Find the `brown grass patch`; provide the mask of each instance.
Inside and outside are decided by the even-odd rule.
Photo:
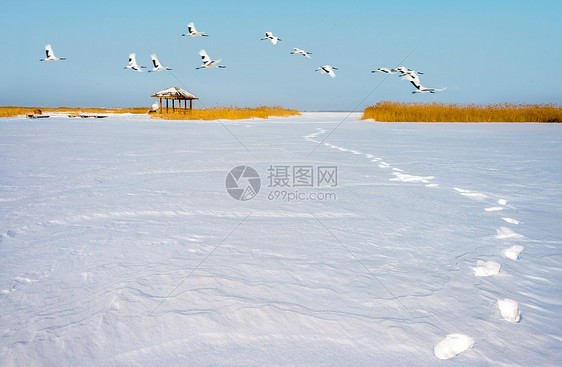
[[[239,107],[234,106],[226,107],[219,107],[221,106],[201,109],[193,109],[192,111],[172,112],[166,113],[164,110],[162,114],[158,113],[152,114],[151,117],[155,118],[175,120],[216,120],[220,119],[227,120],[232,120],[256,118],[266,119],[273,116],[280,117],[286,117],[300,115],[299,111],[278,106]]]
[[[438,103],[407,103],[384,101],[368,107],[364,111],[361,119],[372,119],[383,122],[542,122],[562,122],[562,108],[554,104],[506,104],[484,105],[461,105]]]
[[[33,114],[35,109],[40,109],[43,114],[54,113],[60,113],[72,115],[89,114],[120,114],[125,113],[142,114],[146,114],[149,108],[145,107],[112,108],[85,108],[63,107],[52,108],[44,107],[30,107],[8,106],[0,106],[0,117],[10,117],[23,116]]]
[[[195,109],[190,112],[181,112],[177,111],[166,113],[164,109],[163,114],[157,113],[149,114],[153,118],[167,119],[174,120],[215,120],[220,119],[231,120],[257,118],[261,118],[266,119],[273,116],[282,117],[301,115],[297,110],[289,109],[278,106],[240,107],[230,106],[232,107],[214,107],[202,109]],[[69,115],[94,114],[118,114],[122,113],[143,114],[147,114],[149,108],[143,107],[115,108],[82,108],[60,107],[54,108],[34,107],[0,106],[0,117],[8,117],[23,116],[33,114],[35,109],[40,109],[43,114],[56,113],[60,113]]]

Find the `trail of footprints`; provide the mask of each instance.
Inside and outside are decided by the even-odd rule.
[[[419,176],[407,174],[401,169],[393,167],[382,159],[371,154],[364,154],[356,150],[352,150],[329,143],[324,141],[324,146],[344,152],[349,152],[356,155],[362,155],[382,169],[391,169],[393,177],[388,180],[409,183],[423,183],[427,187],[439,187],[438,183],[433,183],[435,176]],[[434,346],[434,355],[440,359],[449,359],[473,347],[475,342],[471,337],[461,334],[450,334]],[[520,310],[517,302],[511,299],[503,298],[496,301],[502,318],[511,323],[516,323],[520,321]],[[485,277],[499,275],[502,265],[494,261],[477,260],[476,267],[472,268],[476,277]],[[502,226],[496,230],[496,239],[505,240],[524,237],[509,228]],[[454,190],[461,195],[476,200],[487,200],[492,199],[487,194],[455,187]],[[503,250],[503,255],[510,260],[517,261],[524,248],[520,245],[515,245]],[[501,212],[507,207],[507,200],[499,199],[491,206],[483,209],[487,212]],[[305,141],[321,144],[316,138],[327,131],[318,127],[315,133],[304,136]],[[521,223],[518,219],[506,217],[500,218],[507,223],[517,225]]]

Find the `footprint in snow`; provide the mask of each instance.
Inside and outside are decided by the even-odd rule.
[[[513,238],[523,237],[523,235],[516,233],[510,229],[506,227],[500,227],[500,228],[496,230],[496,238],[500,239]]]
[[[442,359],[450,359],[474,346],[474,340],[470,337],[466,335],[460,334],[448,334],[447,337],[435,345],[434,350],[434,354],[437,358]]]
[[[498,275],[500,273],[501,265],[495,262],[491,261],[486,261],[478,260],[477,263],[477,267],[473,267],[474,275],[480,277],[485,277],[494,275]]]
[[[516,323],[520,321],[520,313],[517,302],[513,300],[505,298],[506,299],[498,300],[497,302],[502,318],[507,321],[512,323]]]
[[[468,190],[456,187],[453,189],[458,192],[461,195],[479,200],[486,199],[488,196],[486,194],[479,192]]]
[[[520,224],[520,221],[517,220],[512,218],[501,218],[505,221],[511,224]]]
[[[524,248],[523,246],[519,245],[516,245],[504,250],[504,255],[509,258],[513,260],[518,260],[520,255]]]

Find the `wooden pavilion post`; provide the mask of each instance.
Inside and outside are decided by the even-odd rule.
[[[169,107],[168,102],[168,98],[166,98],[166,113],[168,113],[168,109]]]
[[[160,109],[159,107],[160,111],[160,114],[162,114],[162,98],[159,98],[159,105]]]
[[[190,99],[189,102],[190,106],[189,110],[190,108],[190,112],[191,112],[193,108],[192,105],[192,101],[194,100]]]

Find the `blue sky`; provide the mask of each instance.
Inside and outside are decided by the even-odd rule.
[[[45,1],[3,0],[0,16],[0,44],[4,52],[3,66],[0,70],[0,105],[109,107],[116,106],[148,106],[153,103],[152,93],[171,86],[183,87],[200,97],[202,105],[280,105],[306,110],[350,110],[371,105],[381,100],[464,103],[562,103],[562,76],[557,70],[561,61],[562,26],[558,16],[562,13],[562,1],[384,1],[148,1]],[[423,86],[449,89],[433,95],[412,95],[413,86],[394,75],[385,80],[364,102],[359,104],[386,76],[369,72],[377,67],[395,67],[409,54],[402,65],[425,72],[421,79]],[[150,53],[155,52],[163,64],[172,68],[173,72],[141,73],[123,69],[131,52],[136,52],[139,64],[150,66]],[[205,48],[212,58],[221,58],[227,69],[195,70],[200,64],[198,50]],[[67,57],[66,62],[40,62],[47,42],[52,45],[57,56]],[[196,38],[181,37],[190,21],[211,36]],[[334,80],[313,70],[326,63],[340,68]],[[272,31],[283,40],[273,47],[269,41],[260,41],[266,31]],[[311,59],[289,54],[294,46],[312,52]]]

